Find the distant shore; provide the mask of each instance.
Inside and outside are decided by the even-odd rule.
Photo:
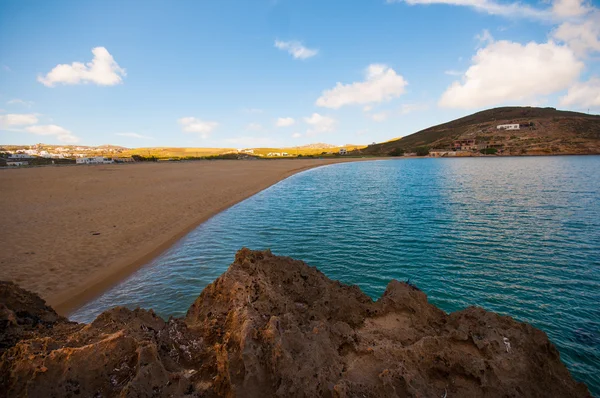
[[[120,281],[151,260],[204,221],[237,203],[294,174],[316,167],[338,163],[374,159],[339,158],[335,159],[299,159],[259,161],[205,161],[144,163],[129,165],[108,165],[65,167],[37,167],[3,171],[0,176],[3,193],[0,197],[0,240],[4,244],[0,253],[0,279],[13,281],[39,294],[61,314],[67,314]]]

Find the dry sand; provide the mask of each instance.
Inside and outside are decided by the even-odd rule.
[[[287,160],[168,162],[122,165],[43,167],[0,171],[0,246],[0,280],[11,280],[39,294],[61,313],[66,314],[91,299],[159,254],[192,229],[215,214],[297,172],[318,166],[357,159],[305,160],[291,159]]]

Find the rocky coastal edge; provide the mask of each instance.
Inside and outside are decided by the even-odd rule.
[[[106,311],[89,324],[74,323],[59,315],[38,296],[10,282],[0,282],[0,388],[7,396],[114,397],[186,396],[193,397],[237,396],[242,397],[295,396],[352,397],[518,397],[592,397],[585,385],[574,381],[545,333],[527,324],[475,307],[448,314],[428,302],[426,294],[413,285],[392,280],[381,298],[374,302],[357,287],[330,280],[318,270],[298,260],[243,248],[227,271],[204,289],[183,318],[160,319],[152,310],[116,308]]]

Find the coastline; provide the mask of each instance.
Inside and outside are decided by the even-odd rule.
[[[226,209],[297,173],[322,166],[356,161],[373,160],[369,158],[339,158],[334,159],[239,161],[194,162],[178,164],[153,164],[69,167],[68,178],[82,178],[84,184],[90,183],[115,185],[110,174],[121,172],[127,175],[140,170],[151,179],[156,173],[151,168],[181,168],[182,174],[223,168],[227,170],[218,171],[206,188],[210,190],[212,196],[221,199],[218,203],[210,202],[197,205],[197,217],[190,217],[188,209],[182,210],[194,197],[181,204],[180,215],[171,208],[171,202],[163,200],[159,205],[145,203],[146,197],[142,194],[135,195],[128,207],[112,214],[103,205],[99,208],[84,209],[83,214],[95,216],[106,224],[116,223],[140,208],[154,205],[154,210],[160,212],[169,209],[174,217],[183,221],[170,223],[168,230],[146,214],[140,214],[143,231],[154,231],[143,239],[136,235],[118,236],[106,244],[119,243],[118,257],[106,255],[107,247],[97,248],[106,259],[95,266],[89,265],[93,252],[86,256],[86,246],[82,243],[80,247],[68,240],[73,237],[61,230],[76,226],[75,210],[66,213],[64,208],[69,206],[62,203],[62,214],[39,224],[35,218],[40,206],[44,213],[51,212],[55,204],[50,199],[56,196],[56,191],[48,191],[43,184],[27,184],[27,175],[37,174],[34,178],[57,179],[56,184],[61,185],[59,180],[65,173],[58,167],[13,170],[0,176],[0,180],[14,195],[20,190],[42,199],[41,203],[35,203],[36,211],[30,212],[32,203],[15,206],[14,198],[4,197],[1,204],[7,211],[0,215],[1,221],[18,225],[24,218],[31,229],[33,225],[37,234],[28,244],[8,246],[13,251],[0,259],[1,279],[7,279],[23,284],[23,280],[11,274],[10,264],[20,264],[29,260],[28,254],[44,256],[44,250],[39,248],[40,239],[51,245],[49,257],[59,265],[41,266],[33,262],[25,268],[40,275],[29,275],[29,279],[38,279],[42,297],[62,315],[67,315],[127,277],[167,249],[199,225]],[[80,270],[61,264],[61,259],[71,254],[67,248],[72,243],[76,253],[87,268]],[[239,175],[231,181],[245,181],[245,186],[231,193],[231,182],[224,181],[219,187],[213,184],[215,180],[227,180],[227,172]],[[60,285],[68,282],[70,286],[44,286],[44,277],[58,279]],[[150,190],[164,182],[159,179],[148,184]],[[187,190],[186,196],[202,194],[203,190]],[[61,199],[68,201],[73,192],[61,192]],[[109,202],[111,190],[109,185],[103,194]],[[74,200],[73,210],[86,205]],[[57,269],[63,270],[63,275],[53,275]],[[24,284],[35,282],[26,279]],[[1,233],[8,239],[8,232]],[[121,238],[121,242],[114,242],[116,238]],[[101,173],[109,170],[113,173]],[[122,183],[127,184],[126,178]]]

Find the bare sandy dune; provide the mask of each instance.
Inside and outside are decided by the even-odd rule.
[[[168,162],[124,165],[45,167],[0,171],[0,280],[14,281],[24,288],[38,293],[61,313],[67,313],[129,274],[163,251],[196,226],[217,213],[291,175],[305,169],[352,159],[312,160],[293,160]]]

